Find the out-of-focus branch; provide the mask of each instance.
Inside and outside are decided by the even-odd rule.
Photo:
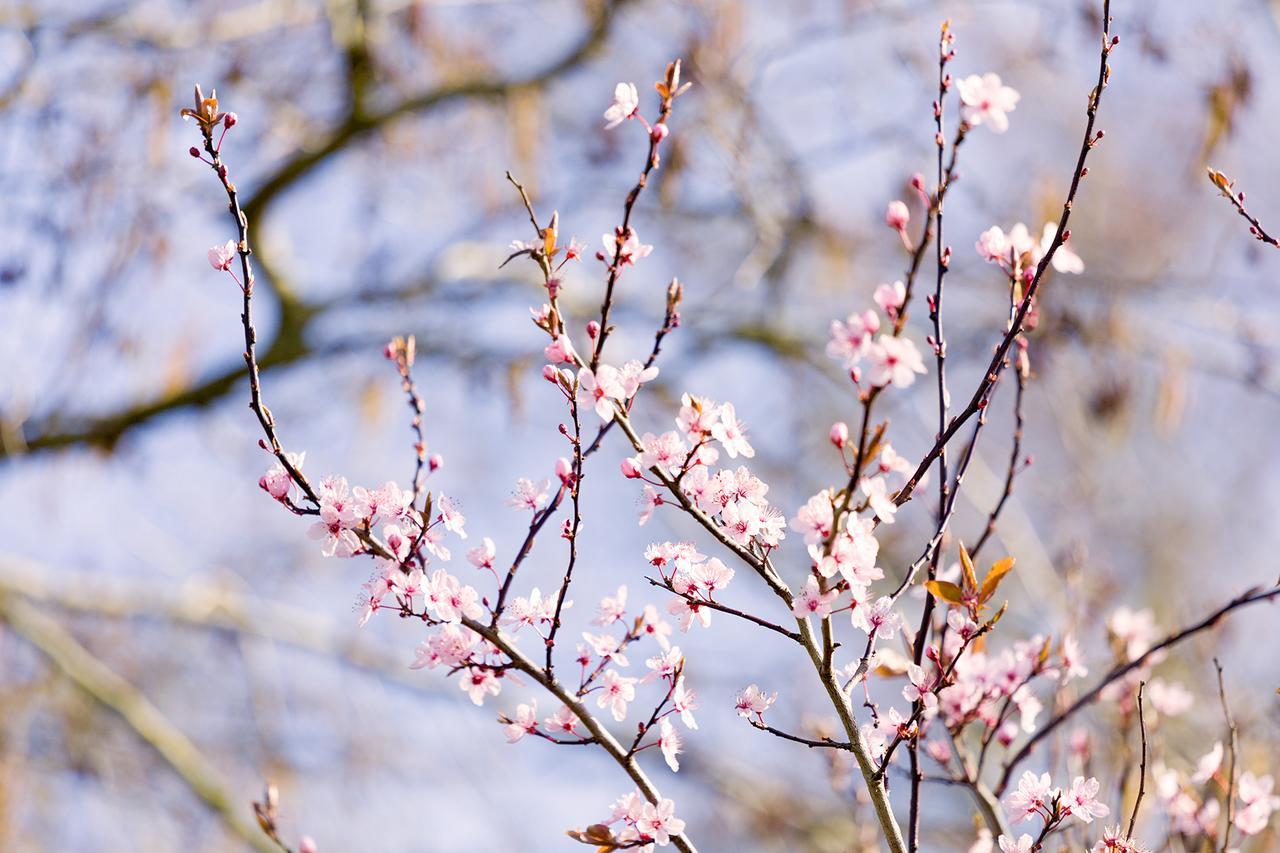
[[[352,108],[343,122],[316,143],[280,164],[260,185],[259,190],[242,205],[246,218],[259,222],[273,203],[295,184],[331,158],[402,118],[425,113],[455,101],[470,99],[499,99],[518,91],[544,86],[582,64],[605,43],[619,9],[630,0],[608,0],[591,6],[591,19],[587,31],[567,53],[536,72],[513,80],[484,75],[469,80],[444,85],[375,111]],[[19,440],[0,441],[0,459],[83,445],[110,449],[127,433],[170,413],[214,404],[236,389],[246,376],[245,367],[228,368],[198,383],[106,415],[81,419],[51,418],[22,425]],[[275,289],[280,302],[280,320],[272,340],[266,344],[258,365],[265,370],[297,363],[313,354],[306,341],[312,322],[323,313],[323,307],[302,302],[278,285],[280,279],[259,246],[256,260],[265,273],[260,283]]]
[[[260,853],[276,853],[276,848],[250,824],[240,817],[240,809],[227,791],[227,786],[195,744],[136,689],[83,647],[74,637],[49,617],[30,604],[12,595],[0,593],[0,619],[44,654],[59,670],[88,695],[117,714],[170,765],[191,791],[215,813],[228,829]]]

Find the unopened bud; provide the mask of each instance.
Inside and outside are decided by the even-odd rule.
[[[444,462],[443,457],[439,454],[432,454],[429,458],[428,463],[429,471],[434,472],[442,466]]]
[[[197,147],[193,146],[189,148],[189,154],[194,158],[200,158],[201,154]]]
[[[545,380],[554,384],[558,384],[559,380],[559,371],[552,365],[548,364],[543,367],[542,372],[543,377]]]
[[[629,479],[636,479],[642,477],[642,472],[634,458],[625,458],[621,463],[621,471],[624,476]]]
[[[236,113],[232,112],[228,112],[224,114],[223,123],[225,129],[230,129],[238,123],[238,117]]]
[[[838,449],[843,449],[848,441],[848,427],[845,422],[839,421],[833,424],[830,430],[829,439],[834,446]]]
[[[651,130],[651,138],[655,143],[659,143],[665,139],[669,134],[669,129],[666,124],[662,122],[655,123]]]
[[[589,337],[594,340],[600,334],[600,326],[599,322],[592,320],[587,325],[586,330]]]

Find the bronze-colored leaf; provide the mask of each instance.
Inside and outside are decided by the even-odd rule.
[[[1002,579],[1014,567],[1015,557],[1006,557],[993,565],[983,581],[979,602],[984,604],[994,595]]]
[[[976,591],[979,586],[973,564],[970,556],[962,541],[959,545],[959,553],[961,566],[963,574],[965,589]]]
[[[950,604],[960,606],[964,605],[964,598],[962,590],[952,582],[932,580],[925,583],[926,589],[938,599]]]

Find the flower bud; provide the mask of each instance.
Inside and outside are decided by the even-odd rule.
[[[829,438],[832,444],[838,449],[843,449],[848,441],[848,428],[846,423],[839,421],[833,424],[829,434]]]
[[[890,203],[886,209],[885,220],[888,226],[896,231],[901,231],[905,229],[910,219],[909,211],[905,203],[900,200],[895,200]]]
[[[600,334],[600,326],[599,322],[593,320],[588,323],[586,329],[589,338],[594,339]]]
[[[625,478],[632,479],[636,479],[642,477],[642,472],[638,465],[637,461],[633,458],[625,458],[622,462],[620,467]]]
[[[238,121],[238,116],[233,112],[228,112],[224,114],[223,123],[225,129],[229,129],[236,125]]]
[[[543,367],[542,372],[543,378],[547,381],[554,384],[558,384],[559,380],[559,372],[553,365],[549,364]]]
[[[666,124],[659,121],[658,123],[654,124],[651,130],[651,138],[655,143],[659,143],[669,135],[669,130]]]
[[[189,148],[189,154],[194,158],[200,158],[201,154],[198,148],[194,146]]]
[[[439,454],[432,454],[429,458],[428,463],[429,471],[434,472],[442,466],[444,461],[442,456]]]
[[[560,480],[566,484],[570,483],[573,477],[573,467],[571,461],[564,457],[557,458],[555,469],[556,473]]]

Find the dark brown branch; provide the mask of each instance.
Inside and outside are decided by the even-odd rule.
[[[1126,834],[1129,839],[1133,837],[1141,803],[1145,793],[1147,750],[1147,737],[1145,725],[1143,702],[1143,693],[1147,682],[1142,682],[1139,686],[1137,697],[1138,723],[1140,731],[1141,743],[1139,786]]]
[[[829,748],[847,751],[852,749],[851,744],[844,742],[835,741],[829,738],[825,738],[821,740],[814,740],[793,735],[753,719],[747,719],[753,727],[789,741],[805,745],[810,748]]]
[[[1266,232],[1258,219],[1248,211],[1244,204],[1245,198],[1244,192],[1235,190],[1234,183],[1223,173],[1208,166],[1207,170],[1210,181],[1220,190],[1222,194],[1234,207],[1239,215],[1249,223],[1249,232],[1259,241],[1280,249],[1280,241]]]
[[[1238,731],[1229,704],[1226,691],[1223,670],[1217,658],[1213,658],[1213,663],[1216,669],[1220,700],[1229,734],[1228,781],[1226,790],[1225,825],[1221,848],[1224,853],[1230,848],[1231,831],[1234,818],[1234,797],[1235,799],[1238,742]]]
[[[650,577],[646,577],[649,583],[680,597],[692,604],[734,616],[780,634],[795,642],[799,642],[801,638],[799,634],[767,620],[717,602],[692,595],[678,592],[669,583]]]

